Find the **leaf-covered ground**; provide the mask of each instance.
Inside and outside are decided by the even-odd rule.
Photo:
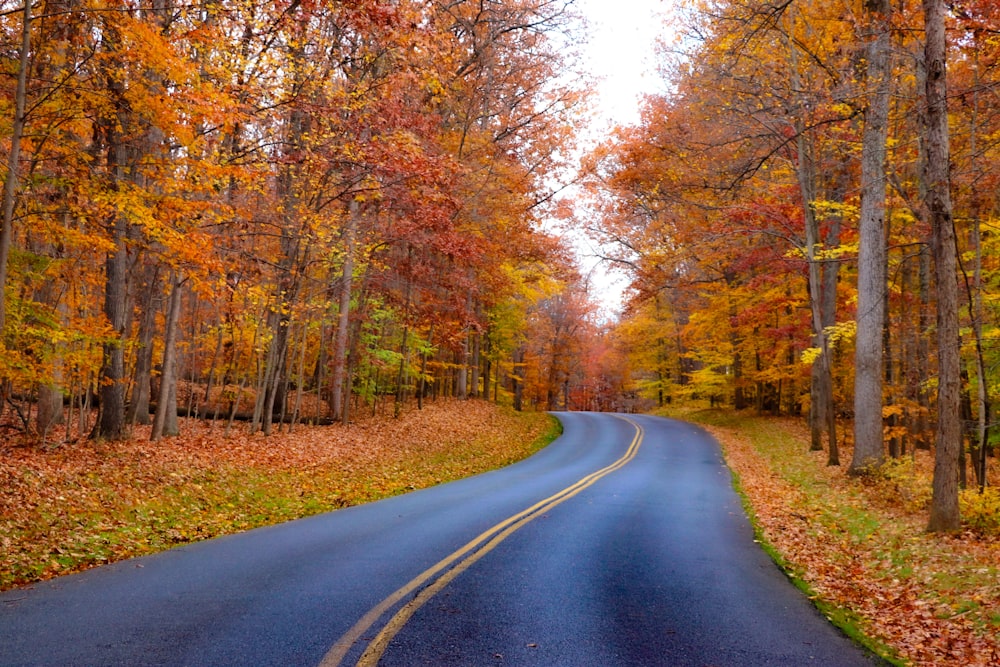
[[[383,415],[349,426],[297,427],[290,433],[223,436],[223,429],[192,420],[183,425],[183,437],[150,443],[141,429],[133,440],[117,443],[80,442],[47,448],[10,441],[0,446],[0,589],[181,544],[380,498],[501,466],[529,455],[555,434],[553,420],[545,414],[508,412],[485,402],[439,401],[395,419]],[[806,583],[827,614],[847,616],[840,619],[889,646],[903,664],[983,666],[1000,664],[1000,539],[995,534],[969,531],[952,537],[925,534],[930,456],[923,451],[881,476],[858,481],[825,464],[826,454],[807,452],[807,435],[801,421],[738,417],[715,411],[685,415],[705,424],[721,442],[763,538],[792,573]]]
[[[551,439],[559,428],[550,416],[538,413],[515,413],[483,401],[438,401],[404,412],[399,419],[380,415],[349,426],[300,427],[266,437],[235,430],[226,438],[223,427],[192,420],[182,424],[182,436],[151,443],[141,427],[130,441],[94,443],[87,440],[49,448],[10,440],[0,445],[0,590],[6,588],[182,544],[369,501],[500,467],[529,455]]]
[[[688,416],[703,422],[721,443],[763,537],[791,572],[806,583],[827,614],[847,616],[841,619],[888,646],[902,664],[983,666],[1000,664],[1000,538],[995,534],[967,531],[951,537],[925,533],[931,461],[929,453],[920,451],[880,475],[864,479],[849,478],[842,467],[827,467],[825,452],[808,452],[808,435],[801,420],[736,417],[707,413]],[[849,463],[852,451],[841,451],[841,460]]]

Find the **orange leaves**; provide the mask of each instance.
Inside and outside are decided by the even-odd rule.
[[[71,444],[51,450],[30,447],[7,447],[0,455],[0,587],[7,587],[177,545],[376,499],[498,467],[530,454],[551,419],[543,414],[515,414],[481,401],[438,401],[419,411],[407,411],[398,419],[381,416],[344,427],[297,427],[289,434],[224,437],[222,428],[189,419],[180,437],[149,444],[145,432],[137,432],[131,441]]]
[[[465,2],[365,2],[214,3],[195,9],[129,6],[108,13],[106,3],[85,3],[36,17],[23,158],[25,179],[17,203],[17,227],[6,299],[24,298],[24,313],[47,313],[48,326],[30,328],[9,317],[0,377],[28,397],[39,382],[52,383],[79,403],[98,368],[115,369],[100,385],[116,387],[104,436],[118,437],[121,407],[143,405],[147,369],[163,366],[167,321],[176,326],[177,347],[189,362],[184,376],[210,384],[224,374],[230,384],[255,385],[280,367],[286,384],[311,387],[324,402],[333,402],[328,351],[332,338],[348,328],[354,376],[343,381],[367,397],[387,389],[388,354],[410,366],[388,381],[413,394],[417,362],[450,363],[465,336],[485,333],[487,310],[517,300],[505,267],[539,266],[542,274],[560,273],[567,263],[554,238],[536,229],[553,187],[552,171],[570,150],[572,86],[553,69],[569,64],[559,46],[546,38],[565,21],[564,8],[542,0],[522,0],[484,7]],[[180,316],[164,318],[162,280],[173,271],[186,278]],[[115,361],[102,365],[93,331],[106,314],[117,344],[106,349]],[[19,18],[13,13],[0,16],[0,34],[17,36]],[[421,361],[408,348],[416,331],[428,341]],[[343,299],[332,299],[331,287],[354,279]],[[64,339],[89,344],[88,361]],[[125,375],[138,395],[118,396]],[[0,98],[10,98],[13,78]]]
[[[746,419],[737,428],[709,427],[713,434],[723,443],[728,464],[736,473],[766,540],[779,552],[788,565],[823,601],[849,610],[861,618],[864,632],[886,643],[914,665],[957,664],[975,666],[995,665],[1000,649],[1000,586],[996,564],[1000,549],[999,537],[978,537],[970,533],[959,536],[933,536],[925,533],[924,507],[908,507],[894,498],[898,472],[884,478],[846,478],[841,470],[824,465],[824,453],[807,453],[808,437],[800,423],[792,420]],[[917,467],[930,469],[930,455],[918,451]]]

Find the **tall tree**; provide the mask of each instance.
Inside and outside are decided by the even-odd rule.
[[[108,14],[101,17],[101,37],[103,56],[103,76],[109,100],[108,106],[97,125],[102,138],[106,182],[111,197],[120,201],[129,195],[130,183],[134,185],[142,178],[138,171],[144,147],[138,138],[140,122],[128,97],[130,68],[126,57],[125,28],[130,17],[126,14]],[[104,313],[114,334],[104,345],[104,360],[100,376],[100,412],[94,435],[99,438],[115,440],[125,436],[125,356],[127,313],[128,238],[131,226],[126,207],[120,203],[105,214],[110,248],[106,252],[105,267]]]
[[[892,64],[891,59],[891,6],[888,0],[865,0],[865,40],[867,44],[866,54],[864,131],[862,140],[861,201],[859,228],[857,329],[855,353],[855,391],[854,396],[855,430],[855,446],[850,471],[857,474],[882,463],[884,457],[883,420],[883,337],[885,314],[886,267],[885,203],[886,199],[886,146],[888,127]]]
[[[960,398],[960,345],[958,321],[957,249],[952,210],[950,172],[950,152],[947,99],[947,45],[945,27],[946,3],[942,0],[924,0],[926,88],[925,164],[923,169],[926,191],[924,206],[931,229],[931,242],[937,291],[938,409],[933,490],[928,531],[956,531],[961,527],[958,501],[959,463],[963,442],[959,408]]]
[[[24,134],[27,90],[27,75],[30,67],[32,15],[32,0],[25,0],[21,15],[21,40],[18,52],[16,86],[14,97],[14,113],[7,159],[7,171],[4,179],[0,209],[2,216],[0,223],[0,337],[6,327],[6,305],[8,264],[13,236],[13,216],[20,175],[19,168],[21,142]]]

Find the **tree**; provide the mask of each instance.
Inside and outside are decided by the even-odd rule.
[[[25,0],[22,12],[21,42],[18,53],[16,87],[14,95],[14,113],[7,159],[7,172],[4,179],[0,209],[2,216],[0,223],[0,336],[4,330],[6,322],[7,268],[13,236],[13,217],[16,194],[18,189],[20,149],[25,127],[27,75],[30,64],[31,30],[32,18],[32,1]]]
[[[945,0],[923,0],[923,9],[925,22],[926,112],[924,177],[926,190],[924,206],[931,228],[931,241],[937,290],[938,416],[932,502],[928,530],[940,532],[957,530],[961,527],[958,503],[959,459],[963,445],[959,411],[960,387],[960,347],[958,323],[957,255],[950,189],[950,154],[947,108],[947,49],[945,29]]]
[[[859,473],[882,464],[884,456],[883,421],[882,411],[883,399],[883,330],[885,317],[886,263],[885,200],[886,176],[885,167],[892,65],[890,57],[890,22],[891,8],[888,0],[877,0],[866,3],[866,104],[862,145],[861,204],[859,228],[857,331],[856,335],[854,412],[855,416],[855,445],[850,470]]]
[[[460,372],[477,395],[491,383],[497,398],[526,338],[527,318],[491,319],[498,311],[525,312],[536,304],[519,276],[565,272],[565,249],[538,225],[553,207],[554,172],[566,161],[579,91],[555,74],[566,64],[550,36],[565,27],[571,3],[531,0],[512,3],[377,1],[350,3],[223,1],[188,7],[167,1],[125,6],[56,0],[0,13],[3,67],[12,75],[0,89],[0,105],[15,122],[2,130],[4,147],[20,148],[5,176],[6,234],[10,252],[3,288],[7,309],[0,383],[14,396],[45,396],[36,424],[47,434],[66,395],[86,420],[92,395],[101,395],[95,438],[123,438],[157,406],[155,436],[172,433],[183,382],[203,385],[185,395],[189,415],[222,391],[230,424],[240,416],[261,430],[297,411],[284,397],[312,392],[341,420],[362,401],[377,402],[382,395],[451,391],[455,355],[467,348]],[[182,287],[167,276],[184,276]]]

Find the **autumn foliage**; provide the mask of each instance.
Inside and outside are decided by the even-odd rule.
[[[564,49],[572,19],[566,4],[535,0],[498,3],[364,0],[350,3],[304,0],[195,3],[51,0],[0,4],[0,103],[4,225],[0,246],[0,409],[16,415],[17,430],[45,440],[63,420],[75,424],[70,435],[116,440],[152,420],[152,439],[179,433],[178,415],[218,415],[208,399],[222,387],[229,397],[222,414],[268,434],[277,421],[301,421],[304,402],[325,403],[321,418],[345,421],[387,397],[399,405],[411,397],[491,395],[510,403],[538,358],[523,359],[535,308],[576,282],[575,269],[559,239],[541,229],[574,136],[583,88]],[[184,399],[176,394],[181,381],[201,386]]]
[[[347,432],[309,426],[389,415],[422,433],[410,409],[432,420],[440,400],[480,398],[522,409],[640,410],[687,403],[805,419],[803,443],[829,466],[849,465],[853,483],[826,471],[831,488],[877,488],[899,506],[917,506],[946,544],[992,545],[1000,524],[994,481],[996,397],[1000,388],[1000,222],[999,5],[991,0],[843,1],[686,0],[678,4],[655,57],[665,86],[644,99],[639,123],[616,128],[584,156],[578,178],[572,174],[588,95],[572,51],[579,29],[569,0],[443,1],[222,0],[206,3],[87,0],[0,1],[0,458],[4,519],[19,538],[0,533],[13,582],[135,553],[398,490],[393,447],[347,452],[338,442]],[[554,220],[584,224],[630,281],[618,321],[602,320]],[[933,612],[909,597],[920,582],[901,574],[903,585],[861,593],[829,588],[830,595],[885,600],[923,622]],[[128,520],[99,518],[118,496],[155,539],[129,537]],[[81,520],[94,530],[77,542],[45,538],[52,526],[66,534]],[[277,508],[247,493],[254,483],[284,498]],[[302,471],[320,469],[333,492],[319,494]],[[560,201],[559,191],[572,178],[583,185],[577,202]],[[846,538],[837,548],[864,560],[873,552]],[[915,660],[936,656],[933,637],[912,647]],[[977,649],[949,639],[953,656],[963,660]],[[246,464],[265,458],[271,477]],[[801,530],[792,514],[778,528]],[[764,484],[764,498],[785,492]]]
[[[606,254],[630,277],[631,295],[616,333],[631,388],[650,405],[698,400],[775,415],[800,415],[808,420],[811,448],[826,450],[830,465],[846,464],[838,450],[851,443],[850,471],[858,476],[888,460],[931,449],[938,465],[931,529],[958,531],[958,488],[987,487],[993,450],[1000,324],[994,304],[997,268],[996,140],[1000,119],[989,99],[998,82],[997,3],[769,2],[725,0],[683,3],[657,57],[667,92],[646,97],[639,124],[620,128],[585,159],[592,205],[600,212],[591,228],[603,239]]]
[[[223,426],[194,421],[184,424],[183,435],[155,444],[140,436],[126,441],[108,441],[97,446],[84,442],[54,448],[0,447],[0,588],[9,587],[183,544],[374,500],[482,472],[519,460],[549,441],[556,431],[552,417],[536,412],[518,414],[483,401],[441,400],[417,410],[412,405],[395,419],[390,409],[374,417],[370,415],[347,427],[302,426],[266,437],[259,433],[226,436]]]

